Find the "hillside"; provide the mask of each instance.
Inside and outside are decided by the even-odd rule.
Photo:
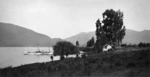
[[[123,43],[132,44],[137,44],[141,42],[150,42],[150,30],[138,31],[131,30],[127,29],[126,32],[126,34],[123,40]],[[76,35],[72,36],[68,38],[66,38],[66,40],[71,42],[75,44],[76,41],[78,40],[80,44],[81,45],[85,45],[90,38],[91,40],[91,37],[97,37],[95,35],[95,31],[91,31],[93,32],[86,32],[88,33],[84,32],[80,33]]]
[[[136,31],[127,29],[129,30],[126,31],[126,35],[123,41],[125,43],[137,44],[141,42],[145,42],[150,43],[150,30]]]
[[[7,46],[13,47],[20,46],[18,47],[28,46],[26,47],[31,46],[37,46],[38,43],[40,46],[53,46],[56,42],[57,41],[61,39],[53,39],[43,34],[38,33],[29,29],[21,27],[16,25],[5,23],[0,23],[0,46],[3,47],[9,47]]]
[[[87,41],[91,39],[93,37],[95,37],[95,33],[93,32],[89,32],[85,33],[87,32],[83,32],[78,34],[65,39],[66,40],[72,42],[74,44],[77,42],[75,41],[79,41],[80,46],[81,45],[85,45]]]

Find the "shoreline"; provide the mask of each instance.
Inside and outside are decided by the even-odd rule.
[[[118,76],[131,77],[131,76],[133,77],[150,76],[150,59],[149,55],[150,55],[149,49],[147,50],[131,51],[127,52],[125,51],[120,53],[116,53],[100,54],[92,54],[88,56],[85,58],[67,58],[63,60],[54,61],[52,62],[36,63],[24,65],[12,68],[13,67],[3,68],[5,69],[0,69],[0,76],[5,77],[10,75],[12,77],[42,77],[40,76],[45,77],[53,76],[62,77],[67,76],[71,77],[78,76],[82,77],[85,76],[89,77],[102,76],[115,76],[120,77]]]

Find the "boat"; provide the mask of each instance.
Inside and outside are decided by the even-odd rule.
[[[50,48],[49,46],[49,51],[40,50],[38,46],[37,49],[39,50],[35,51],[26,51],[25,50],[24,55],[53,55],[53,48]]]
[[[32,52],[28,51],[26,51],[25,50],[24,55],[52,55],[54,53],[47,51],[36,51]]]

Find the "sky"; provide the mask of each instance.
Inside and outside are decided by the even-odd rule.
[[[96,27],[95,24],[98,17],[101,21],[102,19],[102,13],[107,9],[112,9],[116,10],[120,9],[124,14],[124,25],[125,25],[127,29],[138,30],[136,31],[146,30],[150,30],[150,24],[149,26],[150,20],[150,8],[149,10],[150,4],[150,0],[0,0],[0,22],[10,23],[18,25],[23,27],[28,28],[40,33],[48,35],[49,37],[56,38],[66,38],[77,34],[82,32],[86,32],[95,31]]]

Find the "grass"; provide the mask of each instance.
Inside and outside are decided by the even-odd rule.
[[[120,51],[115,51],[105,54],[102,53],[98,54],[91,54],[85,58],[68,58],[61,61],[57,61],[42,63],[37,63],[25,65],[17,67],[8,67],[0,70],[0,77],[99,77],[97,76],[106,77],[146,77],[150,76],[150,50],[148,49],[145,50],[145,49],[132,50],[132,48],[130,48],[131,50],[127,52],[126,51],[124,48],[121,52],[122,53],[117,53]]]

